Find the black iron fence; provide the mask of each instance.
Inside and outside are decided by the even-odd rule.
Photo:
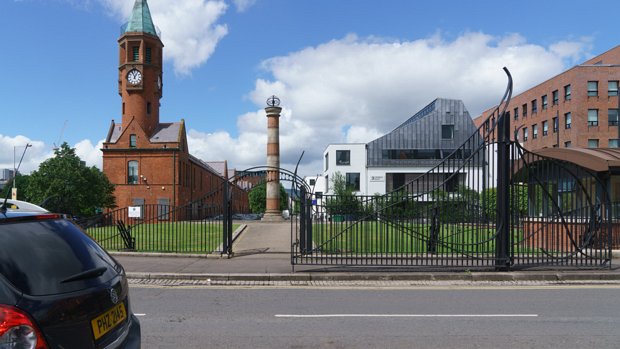
[[[511,79],[499,108],[476,132],[448,157],[440,161],[428,172],[418,176],[393,192],[379,196],[357,196],[353,194],[324,195],[313,204],[309,199],[302,200],[302,213],[312,204],[312,213],[299,217],[301,228],[293,231],[293,264],[411,266],[432,266],[505,270],[513,268],[540,267],[598,267],[610,265],[612,243],[619,238],[613,236],[611,206],[604,178],[574,164],[534,154],[524,149],[510,137],[510,120],[506,113],[512,90]]]
[[[241,213],[247,213],[247,197],[234,197],[241,192],[232,190],[226,182],[221,189],[202,198],[180,207],[154,204],[119,209],[94,217],[77,221],[88,233],[92,237],[107,250],[120,251],[195,253],[214,253],[231,254],[231,250],[233,235],[239,224],[233,223],[234,214]]]

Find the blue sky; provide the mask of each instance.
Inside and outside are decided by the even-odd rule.
[[[160,28],[165,47],[164,88],[161,111],[161,122],[187,121],[190,152],[206,161],[228,159],[230,166],[240,169],[265,163],[266,134],[265,101],[272,93],[280,96],[284,110],[281,125],[282,165],[293,166],[302,151],[306,152],[302,166],[303,174],[312,175],[321,172],[321,154],[328,143],[367,142],[389,131],[437,97],[462,99],[473,117],[500,99],[506,81],[501,69],[506,65],[513,73],[517,92],[535,85],[588,58],[618,46],[618,1],[599,1],[593,6],[580,1],[550,1],[280,0],[148,0],[155,24]],[[100,145],[113,118],[119,122],[121,101],[117,91],[118,40],[121,26],[126,20],[134,0],[0,0],[1,74],[0,85],[0,168],[13,168],[14,146],[19,155],[26,143],[34,144],[25,157],[23,171],[27,173],[52,154],[54,143],[67,141],[89,165],[101,166]]]

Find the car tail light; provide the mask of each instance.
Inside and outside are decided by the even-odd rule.
[[[0,305],[0,349],[48,349],[41,333],[27,314],[15,307]]]

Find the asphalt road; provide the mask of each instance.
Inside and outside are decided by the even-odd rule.
[[[433,287],[399,289],[389,288],[285,288],[161,287],[133,285],[131,291],[133,311],[139,315],[142,326],[144,348],[443,348],[620,348],[620,286],[490,288],[475,288]]]

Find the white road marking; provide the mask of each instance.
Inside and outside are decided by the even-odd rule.
[[[147,315],[144,313],[134,313],[135,316],[142,317]]]
[[[511,317],[538,317],[538,314],[276,314],[275,317],[280,318],[365,318],[363,317],[371,318],[375,317],[380,318],[385,318],[389,317],[400,318],[406,317],[413,318],[488,318]]]

